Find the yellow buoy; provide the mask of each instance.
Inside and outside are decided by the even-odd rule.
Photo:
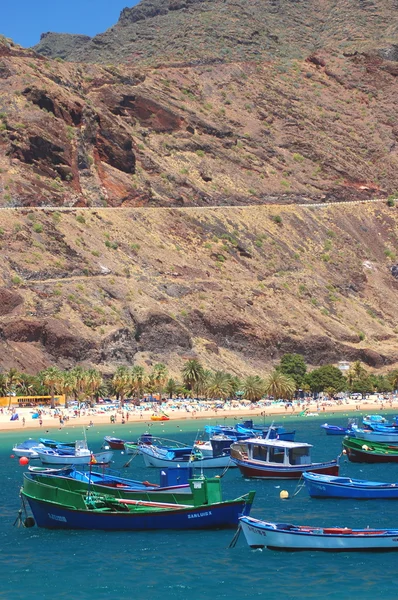
[[[280,493],[280,498],[283,499],[288,499],[289,497],[289,495],[288,491],[284,490],[283,489]]]

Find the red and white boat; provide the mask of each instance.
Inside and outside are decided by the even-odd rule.
[[[312,472],[338,476],[339,468],[338,458],[330,461],[319,463],[312,463],[310,454],[312,444],[272,439],[251,438],[246,440],[236,441],[231,446],[231,459],[238,467],[245,478],[273,479],[299,479],[303,472]]]

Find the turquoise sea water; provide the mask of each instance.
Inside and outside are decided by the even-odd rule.
[[[23,469],[16,459],[10,459],[12,445],[29,437],[28,432],[0,433],[1,480],[0,494],[0,599],[8,600],[71,599],[75,600],[132,599],[160,598],[166,600],[226,599],[230,600],[257,599],[342,599],[361,596],[361,600],[380,598],[389,600],[397,597],[395,575],[398,553],[322,553],[312,552],[288,553],[265,550],[251,550],[241,536],[235,548],[227,549],[235,531],[171,532],[151,532],[51,531],[35,527],[30,529],[12,527],[20,506],[19,492]],[[223,478],[224,499],[233,498],[251,489],[257,490],[251,516],[272,520],[324,526],[371,527],[398,527],[398,501],[345,501],[310,499],[304,489],[292,498],[298,482],[244,480],[237,469],[230,469]],[[319,426],[326,418],[322,416],[307,419],[283,418],[283,425],[297,429],[296,440],[314,443],[313,460],[334,458],[341,450],[341,436],[327,437]],[[341,475],[387,481],[398,481],[398,464],[381,465],[351,464],[343,457]],[[104,434],[134,439],[147,429],[144,423],[95,427],[86,431],[90,447],[99,450]],[[207,421],[155,423],[151,433],[190,443]],[[158,481],[158,469],[145,469],[141,457],[136,457],[125,471],[126,475],[135,479]],[[52,430],[46,435],[62,440],[82,439],[82,427],[69,427],[62,431]],[[126,455],[115,452],[115,468],[121,468],[127,459]],[[326,417],[329,423],[346,424],[347,416]],[[278,496],[282,489],[288,490],[291,498],[284,501]],[[226,423],[233,423],[234,419],[226,419]]]

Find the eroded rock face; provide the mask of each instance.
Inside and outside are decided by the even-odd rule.
[[[62,322],[56,319],[38,320],[40,319],[28,319],[24,319],[12,320],[3,325],[3,335],[5,339],[11,342],[39,343],[45,352],[55,360],[70,359],[80,361],[84,361],[95,348],[95,344],[83,337],[77,331],[73,331],[68,323]]]
[[[180,350],[191,350],[192,344],[189,332],[179,323],[168,315],[159,313],[151,313],[146,318],[137,322],[136,332],[135,336],[137,341],[139,351],[146,351],[163,352],[169,350],[177,351]]]
[[[5,288],[0,288],[0,316],[7,315],[13,312],[12,311],[23,303],[23,298],[21,295],[14,291],[9,290]]]
[[[126,328],[122,328],[114,332],[103,340],[100,357],[100,361],[103,363],[110,363],[133,364],[138,345],[135,336],[135,331]]]

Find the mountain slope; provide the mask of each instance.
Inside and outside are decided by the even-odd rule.
[[[100,63],[159,64],[179,63],[186,64],[213,62],[230,62],[265,59],[302,59],[313,52],[324,48],[341,52],[368,51],[376,48],[381,49],[396,42],[398,35],[398,4],[395,0],[264,0],[142,0],[136,7],[123,9],[117,24],[105,32],[85,41],[74,36],[68,40],[64,35],[46,34],[34,49],[52,57],[60,56],[69,60]]]
[[[370,54],[358,54],[347,57],[320,52],[303,61],[296,61],[288,68],[282,63],[245,63],[184,68],[134,69],[128,66],[108,67],[52,61],[26,50],[2,43],[0,52],[0,205],[169,206],[238,205],[304,201],[339,200],[386,196],[398,190],[398,121],[395,108],[398,94],[398,63]]]
[[[120,364],[138,363],[146,366],[162,361],[177,375],[185,357],[197,356],[208,368],[229,370],[238,374],[263,373],[286,352],[301,352],[310,364],[359,359],[375,368],[398,363],[398,318],[396,308],[398,282],[390,272],[397,259],[398,211],[381,203],[357,205],[345,204],[319,208],[304,208],[299,206],[190,209],[107,209],[68,211],[0,211],[2,227],[1,250],[4,258],[0,266],[0,366],[6,369],[12,366],[32,371],[54,362],[65,368],[78,362],[110,371]]]

